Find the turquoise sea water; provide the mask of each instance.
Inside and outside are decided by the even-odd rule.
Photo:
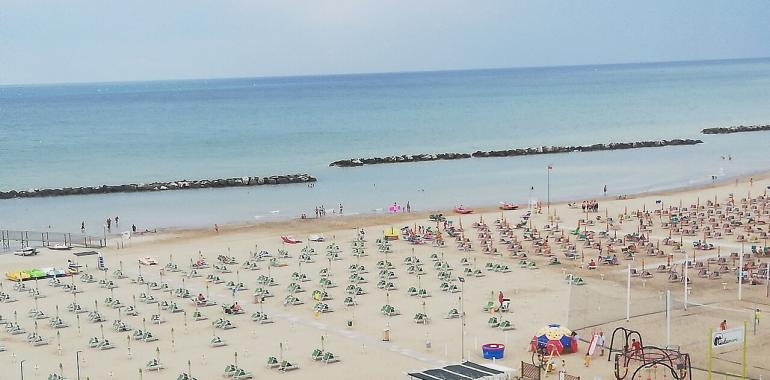
[[[310,173],[320,180],[312,190],[303,185],[135,194],[120,194],[0,201],[0,228],[76,231],[83,219],[91,231],[101,231],[102,220],[119,214],[123,225],[134,223],[141,228],[199,226],[280,217],[294,217],[321,204],[330,209],[343,202],[346,214],[374,212],[394,202],[410,202],[416,210],[458,205],[491,206],[502,200],[526,203],[532,185],[534,198],[545,199],[546,166],[552,163],[551,189],[552,200],[599,196],[605,183],[613,195],[708,182],[711,175],[730,176],[770,168],[770,157],[766,153],[770,132],[701,137],[700,128],[770,122],[770,60],[753,60],[334,76],[28,86],[0,86],[0,190],[18,189],[298,173]],[[685,147],[390,165],[343,169],[326,166],[336,159],[396,154],[455,152],[549,145],[571,145],[666,138],[702,138],[706,144]],[[733,161],[721,160],[720,155],[733,155]]]

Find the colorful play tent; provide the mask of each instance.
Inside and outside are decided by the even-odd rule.
[[[555,350],[558,354],[567,353],[573,353],[578,351],[577,340],[573,336],[571,330],[558,324],[550,324],[540,330],[539,330],[532,340],[531,345],[531,349],[533,352],[539,349],[544,349],[546,353],[551,353]]]

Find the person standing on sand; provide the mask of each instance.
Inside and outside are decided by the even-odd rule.
[[[604,185],[604,187],[603,191],[605,198],[607,195],[607,185]]]
[[[410,213],[411,212],[411,208],[410,203],[411,202],[407,201],[406,208],[407,213]]]
[[[605,339],[603,335],[603,332],[599,332],[597,339],[597,346],[600,350],[600,356],[603,356],[604,354]]]
[[[137,228],[134,223],[133,225],[132,223],[132,232],[135,233],[136,233]]]
[[[725,331],[727,328],[726,320],[723,320],[720,324],[719,326],[721,331]]]
[[[214,224],[214,229],[217,234],[219,231],[219,229],[218,224]]]
[[[500,306],[501,307],[502,307],[504,299],[504,295],[502,291],[503,290],[500,290],[498,295],[498,299]]]

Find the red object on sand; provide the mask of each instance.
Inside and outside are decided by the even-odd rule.
[[[454,210],[456,213],[461,214],[468,214],[473,213],[473,209],[467,208],[463,206],[457,206]]]
[[[519,205],[514,203],[503,202],[499,207],[502,210],[515,210],[519,208]]]
[[[295,244],[303,242],[300,240],[298,240],[288,236],[281,236],[282,241],[285,243],[290,244]]]

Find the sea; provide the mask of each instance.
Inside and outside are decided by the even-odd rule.
[[[107,83],[0,86],[0,189],[4,190],[307,173],[319,179],[312,188],[305,184],[215,189],[0,200],[0,229],[77,232],[84,221],[87,233],[101,234],[106,218],[121,217],[116,233],[134,224],[139,229],[204,227],[315,215],[315,207],[324,206],[328,217],[353,214],[386,213],[392,203],[409,204],[413,210],[438,210],[461,204],[471,207],[493,206],[501,202],[527,203],[534,200],[602,199],[605,184],[610,196],[696,185],[770,169],[770,131],[724,135],[700,135],[701,128],[770,123],[770,59],[400,73]],[[675,138],[701,138],[705,144],[662,148],[381,165],[350,168],[329,167],[329,162],[348,158],[620,142]]]

